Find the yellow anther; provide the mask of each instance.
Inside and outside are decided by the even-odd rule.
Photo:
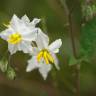
[[[48,62],[54,63],[54,60],[50,53],[49,54],[48,50],[44,49],[45,50],[41,50],[37,56],[37,60],[39,63],[42,57],[45,61],[47,65],[48,64],[50,63]]]
[[[7,41],[11,44],[16,44],[20,42],[21,42],[22,38],[22,36],[17,32],[18,33],[11,34],[9,37]]]
[[[47,58],[48,58],[50,62],[54,63],[54,60],[52,56],[50,55],[52,54],[47,53]]]
[[[47,52],[45,50],[44,55],[44,59],[47,65],[48,63],[49,65],[49,61],[47,57]]]
[[[43,52],[41,51],[37,56],[37,60],[39,63],[42,57],[43,53]]]

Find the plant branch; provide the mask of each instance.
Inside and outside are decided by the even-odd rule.
[[[76,49],[75,40],[74,33],[73,22],[72,18],[73,20],[72,15],[69,11],[68,21],[69,19],[69,26],[70,36],[72,47],[73,53],[73,55],[77,60],[78,56]],[[80,96],[80,66],[81,65],[77,64],[75,66],[75,71],[76,85],[76,96]]]
[[[62,5],[63,5],[63,7],[65,11],[68,18],[67,19],[68,19],[68,23],[69,23],[69,33],[70,33],[70,39],[71,39],[72,49],[73,50],[73,55],[75,59],[78,59],[78,54],[77,54],[77,47],[76,47],[76,43],[75,43],[75,36],[74,35],[75,35],[75,32],[78,31],[76,29],[77,26],[74,26],[74,24],[75,23],[73,17],[72,16],[73,14],[74,7],[75,5],[72,5],[71,9],[69,10],[68,5],[66,4],[66,0],[62,1],[62,0],[60,0]],[[74,66],[75,67],[75,79],[76,81],[75,81],[75,85],[77,86],[75,88],[76,88],[75,94],[76,94],[76,96],[80,96],[80,64],[77,64]],[[63,3],[63,4],[62,4]],[[80,31],[80,30],[79,30]]]

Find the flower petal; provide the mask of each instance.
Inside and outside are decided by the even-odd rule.
[[[13,55],[15,52],[16,54],[16,52],[18,49],[17,45],[9,44],[8,45],[8,49],[11,55]]]
[[[39,67],[37,66],[39,65],[37,61],[36,56],[34,56],[29,60],[28,61],[28,65],[26,69],[26,72],[29,72]]]
[[[26,41],[22,41],[18,46],[18,50],[21,51],[21,50],[25,53],[32,53],[33,52],[32,48],[31,43]]]
[[[13,28],[15,32],[24,33],[22,34],[29,32],[30,32],[31,29],[28,27],[24,21],[20,19],[15,15],[13,15],[13,16],[10,23],[10,27],[12,27]]]
[[[59,63],[57,56],[53,53],[51,53],[52,57],[53,57],[55,66],[57,70],[60,70]]]
[[[24,33],[22,33],[23,40],[26,41],[31,41],[29,42],[34,41],[35,41],[36,37],[37,39],[37,34],[38,30],[39,29],[35,28],[34,29],[28,32]]]
[[[60,46],[61,48],[62,43],[61,39],[59,39],[55,41],[51,44],[50,44],[48,49],[53,52],[56,53],[60,52],[59,51]]]
[[[30,26],[35,27],[37,23],[38,24],[41,20],[37,18],[34,18],[32,22],[31,21]]]
[[[23,23],[27,23],[26,24],[30,23],[30,21],[28,17],[26,16],[28,15],[23,15],[25,16],[22,16],[21,20],[25,22]]]
[[[36,41],[37,45],[39,49],[47,48],[49,43],[49,38],[46,34],[41,31],[42,30],[38,28],[38,33]]]
[[[8,40],[9,35],[15,33],[13,29],[11,28],[9,28],[5,30],[0,33],[0,37],[5,40]]]
[[[14,14],[10,22],[10,25],[17,33],[18,31],[21,26],[21,20]]]
[[[40,52],[38,48],[37,47],[33,47],[33,52],[29,54],[31,55],[34,55],[35,56]]]
[[[39,71],[42,76],[45,81],[47,77],[49,72],[50,71],[52,67],[51,64],[47,64],[43,63],[38,65],[41,65],[39,67]]]

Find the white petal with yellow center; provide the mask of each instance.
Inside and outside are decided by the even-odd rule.
[[[39,34],[37,39],[36,40],[37,46],[36,50],[34,49],[32,58],[31,59],[30,61],[29,59],[28,65],[26,70],[27,72],[31,71],[36,68],[38,68],[41,75],[43,76],[44,80],[46,79],[48,74],[52,67],[53,62],[54,63],[56,68],[59,70],[60,68],[58,64],[58,60],[55,54],[56,53],[60,52],[59,51],[60,46],[61,48],[62,43],[61,39],[59,39],[53,42],[52,44],[48,45],[49,44],[49,40],[48,36],[44,35],[46,34],[40,35],[42,34],[41,30],[39,30]]]
[[[45,81],[46,77],[47,79],[48,74],[52,67],[51,64],[45,64],[45,62],[41,63],[43,62],[41,60],[38,64],[37,58],[38,57],[34,56],[28,61],[28,65],[26,71],[27,72],[29,72],[33,70],[38,68],[40,73]]]
[[[0,33],[0,37],[8,42],[8,49],[12,55],[13,54],[16,53],[18,51],[23,51],[25,53],[30,53],[32,51],[32,47],[31,43],[33,40],[34,42],[37,37],[37,30],[39,29],[34,27],[33,29],[26,25],[26,24],[23,20],[19,19],[16,15],[14,15],[11,20],[10,22],[10,26],[8,26],[8,28],[2,32]]]

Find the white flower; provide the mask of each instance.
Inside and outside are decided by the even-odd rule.
[[[11,20],[10,23],[10,25],[4,25],[9,28],[7,28],[7,29],[0,33],[1,38],[2,38],[8,42],[8,49],[12,55],[13,54],[16,53],[18,50],[21,51],[25,52],[23,53],[28,53],[32,52],[32,48],[31,44],[33,40],[34,42],[37,36],[37,33],[38,29],[34,27],[36,26],[33,27],[33,28],[26,25],[25,21],[24,23],[24,18],[23,20],[18,18],[16,15],[14,15]]]
[[[25,16],[22,16],[21,20],[29,27],[32,29],[35,28],[35,27],[41,20],[42,19],[34,18],[31,23],[29,19],[27,16],[28,15],[23,15]],[[37,33],[38,33],[37,37],[38,36],[36,40],[35,40],[36,42],[38,38],[42,38],[40,39],[45,40],[44,42],[49,42],[49,37],[44,33],[43,33],[41,29],[36,27],[38,31]],[[42,44],[43,41],[39,43],[40,44]],[[46,40],[47,40],[48,41],[46,41]],[[39,42],[39,41],[38,40],[38,42]]]
[[[33,29],[34,27],[35,29],[35,27],[41,20],[37,18],[34,18],[31,23],[30,19],[26,16],[28,15],[23,15],[25,16],[22,16],[21,20],[28,26]]]
[[[59,39],[53,42],[52,44],[48,45],[49,44],[49,40],[50,39],[46,38],[41,39],[43,38],[37,38],[36,43],[37,43],[37,47],[39,48],[34,48],[34,54],[30,60],[28,61],[28,65],[26,71],[29,72],[37,68],[38,68],[41,75],[43,76],[44,80],[46,79],[48,74],[52,67],[53,62],[58,70],[60,69],[58,65],[58,61],[56,55],[54,54],[59,52],[59,48],[61,47],[62,43],[61,39]]]

